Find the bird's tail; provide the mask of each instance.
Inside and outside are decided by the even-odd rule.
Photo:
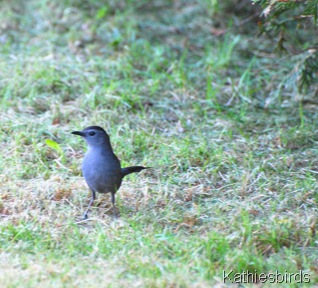
[[[151,167],[135,166],[132,166],[128,167],[122,168],[122,177],[126,177],[125,176],[130,174],[132,173],[136,173],[141,171],[145,169],[149,169]]]

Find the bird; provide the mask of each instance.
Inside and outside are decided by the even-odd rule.
[[[88,145],[88,149],[84,157],[82,164],[82,173],[87,184],[91,191],[91,198],[88,206],[83,216],[84,220],[88,219],[88,212],[96,197],[96,192],[103,193],[111,193],[111,200],[114,218],[117,218],[115,206],[115,195],[120,187],[124,177],[130,174],[139,172],[150,167],[138,166],[133,166],[122,168],[120,161],[114,153],[110,142],[110,138],[104,129],[98,126],[90,126],[80,131],[74,131],[70,134],[78,135],[82,137]]]

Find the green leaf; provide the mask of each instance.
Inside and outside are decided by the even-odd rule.
[[[106,6],[105,6],[101,8],[97,11],[96,15],[96,19],[99,20],[105,17],[108,11],[108,7]]]
[[[61,154],[63,154],[63,151],[57,142],[54,141],[49,139],[46,139],[45,142],[49,147]]]

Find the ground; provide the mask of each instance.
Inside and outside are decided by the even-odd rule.
[[[223,287],[223,273],[241,273],[249,271],[258,275],[262,273],[308,273],[311,286],[318,283],[317,214],[318,189],[317,108],[314,104],[303,106],[299,100],[299,94],[285,78],[292,65],[286,57],[274,54],[272,39],[258,35],[258,21],[253,7],[231,13],[231,4],[216,7],[213,1],[106,1],[65,0],[59,1],[1,1],[0,54],[0,121],[0,191],[0,282],[3,287]],[[110,135],[113,148],[124,165],[145,165],[153,168],[126,178],[117,195],[118,220],[113,220],[109,195],[99,195],[87,221],[81,218],[91,196],[81,174],[80,166],[86,147],[82,140],[69,133],[92,125],[103,126]],[[302,286],[294,280],[285,287]],[[271,286],[268,282],[259,286]]]

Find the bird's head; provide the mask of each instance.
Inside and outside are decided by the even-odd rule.
[[[110,144],[108,135],[103,128],[102,128],[98,126],[90,126],[81,131],[74,131],[70,133],[77,135],[78,135],[84,138],[89,147],[94,147],[106,144]]]

